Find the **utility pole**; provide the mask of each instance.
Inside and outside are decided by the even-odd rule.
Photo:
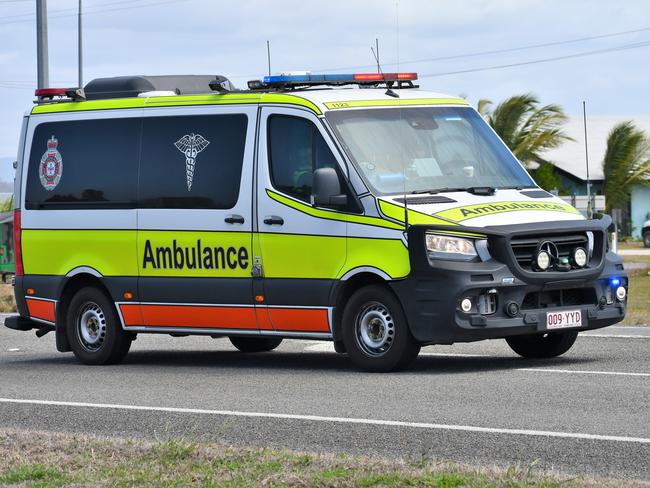
[[[82,24],[82,0],[79,0],[78,5],[78,87],[81,88],[83,87],[83,47]]]
[[[593,210],[591,192],[591,186],[589,170],[589,156],[588,152],[587,129],[586,107],[586,103],[587,102],[583,101],[583,120],[584,126],[585,148],[586,173],[587,181],[587,218],[592,220],[593,216]]]
[[[37,88],[47,88],[49,84],[48,43],[47,16],[47,0],[36,0],[36,19],[37,41]]]

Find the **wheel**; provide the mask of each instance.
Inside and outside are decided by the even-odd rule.
[[[525,358],[546,358],[555,357],[563,354],[569,350],[573,345],[578,335],[578,331],[568,331],[564,332],[558,332],[543,334],[536,334],[510,337],[505,339],[514,352]]]
[[[650,248],[650,229],[649,231],[645,231],[643,234],[643,238],[644,246]]]
[[[416,358],[420,350],[420,346],[411,335],[405,315],[399,302],[393,293],[383,286],[371,285],[360,289],[352,295],[345,307],[343,314],[343,343],[348,354],[353,362],[361,369],[371,372],[385,372],[398,370],[406,367]]]
[[[80,362],[90,365],[102,365],[119,363],[129,351],[133,336],[123,330],[112,301],[101,291],[94,287],[85,287],[78,291],[71,300],[66,319],[66,332],[70,346],[74,354]]]
[[[270,337],[247,337],[235,336],[229,338],[230,341],[239,351],[247,353],[265,352],[270,351],[278,347],[282,343],[282,338]]]

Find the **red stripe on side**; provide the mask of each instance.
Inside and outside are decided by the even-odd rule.
[[[258,324],[258,328],[261,330],[274,330],[273,325],[271,322],[268,311],[266,307],[256,307],[255,312]]]
[[[126,326],[140,325],[162,327],[185,327],[208,328],[239,329],[257,329],[257,324],[254,307],[230,307],[187,305],[122,305],[122,311]],[[139,307],[140,317],[136,310],[130,307]]]
[[[44,320],[55,323],[55,302],[53,301],[41,300],[26,298],[26,301],[30,317],[38,319]]]
[[[308,332],[330,332],[329,326],[328,311],[324,309],[305,309],[283,308],[269,308],[268,310],[271,321],[275,329],[281,331]]]
[[[141,311],[141,306],[137,304],[119,304],[120,310],[125,326],[141,326],[145,325],[143,319]]]

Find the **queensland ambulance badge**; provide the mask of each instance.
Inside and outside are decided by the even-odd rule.
[[[42,155],[40,166],[40,180],[43,187],[49,191],[53,190],[58,184],[62,176],[63,162],[61,155],[57,150],[58,140],[53,136],[50,137],[52,138],[47,141],[47,151]]]

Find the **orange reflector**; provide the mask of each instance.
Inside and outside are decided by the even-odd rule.
[[[255,301],[259,303],[264,301],[265,298],[264,295],[256,295],[255,297]]]
[[[133,294],[130,292],[124,292],[123,297],[127,300],[131,300],[133,298]]]
[[[35,290],[32,288],[28,288],[26,291],[28,295],[33,295],[35,294]]]

